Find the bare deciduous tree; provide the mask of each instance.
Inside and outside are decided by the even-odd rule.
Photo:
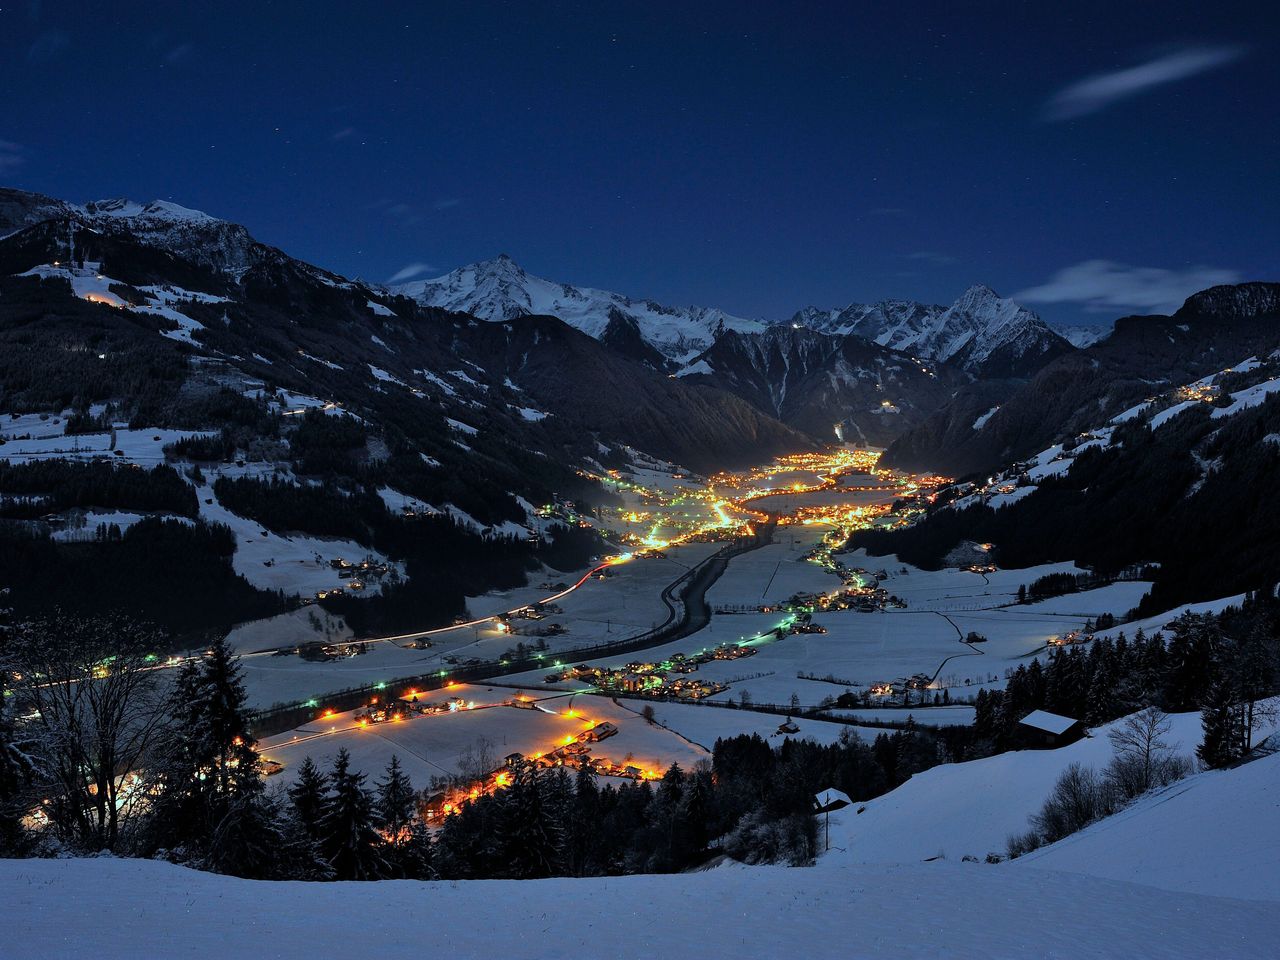
[[[1118,724],[1109,732],[1108,737],[1115,753],[1115,761],[1107,772],[1126,796],[1135,796],[1170,781],[1166,778],[1174,747],[1165,739],[1172,728],[1171,722],[1164,712],[1155,707],[1147,707]]]
[[[124,824],[148,804],[147,768],[164,716],[164,683],[155,663],[155,652],[163,647],[160,632],[121,616],[91,618],[60,614],[18,625],[11,641],[12,661],[21,681],[16,693],[32,712],[45,770],[50,819],[63,838],[89,850],[118,848]]]
[[[481,737],[459,754],[457,760],[460,782],[468,783],[485,779],[497,766],[493,743],[486,738]]]

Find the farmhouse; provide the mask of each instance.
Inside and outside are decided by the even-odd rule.
[[[1033,748],[1051,749],[1067,745],[1081,739],[1085,732],[1083,724],[1078,720],[1041,710],[1034,710],[1019,722],[1017,729],[1019,741],[1024,747]]]

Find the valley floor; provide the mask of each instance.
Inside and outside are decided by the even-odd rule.
[[[1280,937],[1280,914],[1272,904],[1167,892],[1133,884],[1058,873],[1000,870],[980,865],[930,864],[892,867],[722,868],[699,874],[586,880],[341,883],[262,883],[211,875],[151,861],[102,860],[0,861],[0,917],[7,956],[30,958],[222,957],[226,960],[429,955],[462,958],[514,955],[542,958],[697,956],[708,957],[955,958],[1270,958]]]

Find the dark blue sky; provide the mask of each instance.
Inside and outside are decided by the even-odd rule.
[[[1157,309],[1201,285],[1227,279],[1280,279],[1280,20],[1275,4],[1050,3],[449,3],[25,3],[0,1],[0,182],[76,200],[121,196],[168,199],[246,224],[257,237],[339,272],[381,281],[417,263],[430,275],[505,251],[542,276],[680,303],[716,305],[746,316],[782,316],[807,303],[834,305],[895,295],[948,302],[972,281],[1021,295],[1051,320],[1088,322]]]

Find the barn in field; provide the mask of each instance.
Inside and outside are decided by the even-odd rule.
[[[1025,748],[1042,749],[1052,749],[1064,746],[1081,739],[1085,734],[1084,726],[1081,721],[1042,710],[1035,710],[1019,721],[1017,729],[1019,741]]]

